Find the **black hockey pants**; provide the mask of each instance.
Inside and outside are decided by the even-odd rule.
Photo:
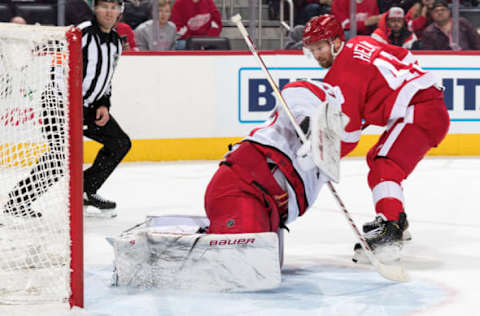
[[[87,128],[84,132],[84,136],[92,139],[104,145],[98,153],[92,166],[84,171],[84,191],[91,194],[96,193],[106,180],[112,173],[131,148],[131,142],[129,137],[120,127],[112,115],[110,115],[110,118],[106,125],[102,127],[98,126],[92,121],[89,120],[86,122]]]

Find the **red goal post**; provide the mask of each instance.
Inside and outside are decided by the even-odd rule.
[[[82,167],[83,159],[82,86],[82,70],[81,31],[73,27],[62,27],[0,23],[0,280],[0,304],[26,304],[57,303],[83,307],[83,207],[82,202],[83,182]],[[43,216],[30,216],[30,210]]]
[[[82,47],[81,42],[82,38],[80,29],[71,28],[66,32],[70,52],[69,67],[70,75],[68,80],[70,105],[69,120],[69,133],[71,144],[69,148],[70,154],[70,203],[71,209],[70,216],[71,228],[70,233],[71,243],[71,278],[70,283],[71,291],[71,295],[69,299],[70,306],[76,306],[83,307],[84,303],[83,262],[83,202],[82,198],[83,192],[83,116],[82,81],[83,77],[82,72]]]

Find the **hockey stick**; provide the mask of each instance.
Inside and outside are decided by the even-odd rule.
[[[366,255],[377,271],[385,278],[394,281],[408,281],[409,277],[402,265],[387,265],[383,264],[378,260],[358,229],[345,206],[340,198],[331,181],[329,181],[328,184],[329,188],[337,202],[340,206],[353,231],[363,248]],[[258,54],[253,42],[250,37],[241,20],[241,16],[238,14],[231,17],[231,21],[236,24],[247,45],[252,53],[257,59],[268,80],[268,81],[276,95],[279,99],[291,122],[300,138],[303,143],[307,142],[307,138],[294,118],[293,115],[280,92],[265,64],[262,58]]]
[[[247,32],[241,21],[241,17],[238,13],[237,15],[231,17],[231,21],[236,24],[247,45],[252,53],[256,58],[265,74],[270,85],[279,99],[282,105],[294,127],[297,133],[301,139],[302,143],[306,143],[307,139],[305,135],[298,124],[297,124],[293,115],[286,103],[277,86],[274,81],[263,60],[258,54],[253,42]]]

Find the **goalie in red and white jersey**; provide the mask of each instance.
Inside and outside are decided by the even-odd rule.
[[[342,157],[352,151],[360,139],[362,126],[371,125],[387,127],[378,141],[370,150],[367,156],[367,162],[370,169],[368,176],[368,183],[372,191],[377,219],[363,226],[367,241],[374,249],[378,246],[392,243],[401,244],[402,234],[408,226],[405,213],[402,182],[413,170],[418,163],[432,147],[436,147],[444,139],[449,127],[449,116],[445,106],[442,91],[434,75],[421,69],[413,55],[406,49],[379,42],[368,36],[358,36],[346,42],[341,26],[333,15],[323,15],[314,18],[306,25],[303,36],[303,42],[307,52],[310,52],[323,68],[330,68],[323,81],[341,88],[345,100],[341,109],[350,119],[342,139]],[[359,252],[361,248],[359,244],[355,247]]]
[[[315,201],[323,184],[330,179],[314,164],[313,153],[309,141],[303,145],[283,107],[277,106],[271,113],[265,125],[255,129],[240,144],[235,144],[224,160],[208,185],[205,196],[205,209],[210,222],[208,233],[221,234],[275,232],[285,224],[294,221],[298,216],[302,216]],[[330,113],[340,114],[341,104],[343,98],[339,89],[317,81],[297,81],[284,86],[282,94],[296,121],[310,140],[313,135],[318,135],[316,124],[318,117]],[[330,122],[340,122],[339,127],[342,120],[330,119]],[[341,133],[337,133],[339,146]],[[340,154],[338,146],[337,155],[339,159]],[[329,116],[323,118],[329,121]]]

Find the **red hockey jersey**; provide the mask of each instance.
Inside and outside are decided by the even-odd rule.
[[[182,40],[194,36],[218,36],[222,29],[221,15],[213,0],[201,0],[197,2],[193,2],[192,0],[176,0],[172,7],[171,21],[177,26],[177,32],[180,37],[178,39]]]
[[[438,85],[437,78],[431,73],[426,72],[421,69],[413,55],[407,49],[378,42],[369,36],[357,36],[347,42],[342,50],[336,58],[323,81],[335,86],[339,86],[346,101],[342,104],[342,112],[349,116],[350,120],[342,139],[342,157],[352,151],[360,140],[362,124],[385,126],[406,115],[407,107],[415,102],[413,98],[417,100],[429,97],[418,94],[415,98],[419,91]]]
[[[378,4],[376,0],[364,0],[360,2],[357,0],[356,9],[356,20],[357,34],[363,34],[367,35],[371,33],[370,27],[366,26],[365,22],[369,17],[374,16],[379,14]],[[350,30],[350,0],[336,0],[332,2],[331,12],[336,18],[340,23],[344,30]]]

